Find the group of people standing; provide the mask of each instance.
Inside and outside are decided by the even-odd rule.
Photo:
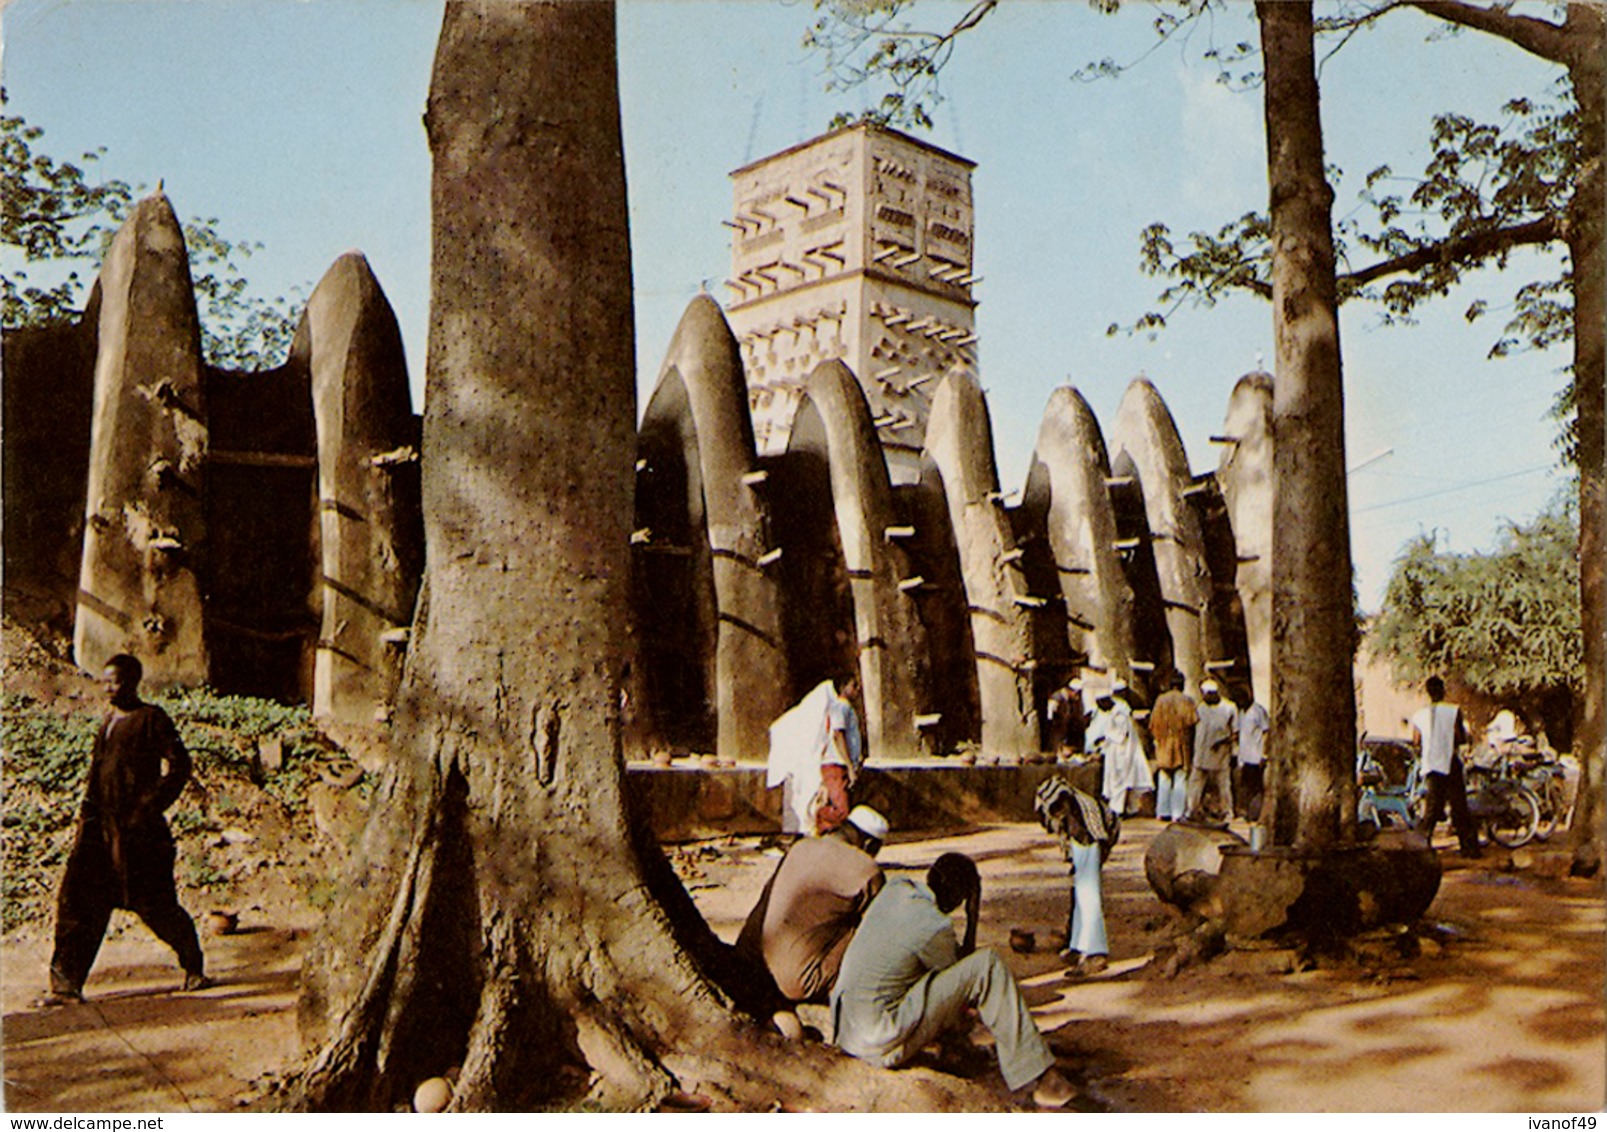
[[[1060,1108],[1076,1096],[1034,1022],[1013,976],[996,951],[975,947],[982,885],[975,861],[952,851],[939,856],[921,881],[886,877],[875,859],[890,831],[884,815],[849,799],[865,755],[854,699],[857,681],[848,676],[839,688],[826,681],[772,728],[772,771],[787,771],[793,832],[806,833],[787,849],[730,950],[746,1006],[794,1038],[804,1034],[794,1007],[803,1001],[830,1005],[833,1042],[848,1054],[887,1068],[905,1064],[945,1034],[964,1033],[974,1013],[990,1030],[1004,1081],[1012,1091],[1029,1086],[1039,1107]],[[1072,867],[1072,897],[1062,957],[1075,962],[1074,975],[1096,974],[1108,961],[1100,873],[1139,794],[1153,790],[1159,820],[1218,820],[1207,799],[1214,785],[1222,818],[1234,813],[1233,765],[1239,766],[1239,813],[1255,821],[1261,811],[1268,712],[1244,693],[1235,704],[1208,678],[1196,703],[1176,675],[1147,714],[1155,761],[1152,772],[1140,723],[1121,681],[1086,688],[1075,679],[1050,697],[1051,740],[1061,754],[1100,755],[1103,765],[1098,796],[1055,774],[1039,786],[1034,809]],[[190,778],[191,761],[168,715],[137,696],[142,671],[136,658],[120,655],[107,662],[102,679],[110,709],[96,736],[77,832],[59,895],[49,991],[38,1006],[78,1001],[114,907],[131,909],[177,954],[187,991],[210,987],[192,920],[178,903],[173,877],[174,845],[163,814]],[[1431,704],[1411,720],[1427,780],[1422,829],[1429,835],[1447,804],[1465,854],[1478,855],[1457,748],[1467,742],[1465,725],[1437,677],[1427,683]],[[966,928],[957,940],[950,915],[964,906]]]
[[[1098,756],[1103,760],[1101,794],[1119,816],[1136,816],[1138,795],[1154,791],[1154,816],[1161,820],[1221,823],[1236,813],[1252,821],[1259,819],[1264,792],[1263,775],[1270,718],[1266,708],[1241,689],[1236,700],[1225,697],[1215,679],[1202,680],[1198,703],[1186,693],[1184,676],[1175,673],[1142,722],[1137,719],[1126,683],[1120,680],[1094,685],[1075,678],[1051,696],[1046,711],[1051,748],[1063,757]],[[1153,746],[1153,770],[1145,742],[1146,729]],[[1235,807],[1234,769],[1238,770],[1239,806]],[[1208,799],[1208,790],[1214,787],[1216,798]]]

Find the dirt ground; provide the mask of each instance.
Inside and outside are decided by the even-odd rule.
[[[942,838],[898,839],[882,851],[884,867],[917,875],[941,852],[955,848],[977,858],[985,881],[980,944],[998,949],[1018,976],[1065,1070],[1082,1088],[1082,1111],[1600,1111],[1607,1097],[1607,1022],[1604,1016],[1604,905],[1602,884],[1514,870],[1505,851],[1470,866],[1448,853],[1441,890],[1406,959],[1397,936],[1363,940],[1349,956],[1311,963],[1283,950],[1235,951],[1161,979],[1153,958],[1172,936],[1176,916],[1154,897],[1143,878],[1143,853],[1159,822],[1131,820],[1104,873],[1112,966],[1091,980],[1073,980],[1055,952],[1069,897],[1065,866],[1037,826],[1013,823]],[[41,988],[49,951],[48,925],[22,929],[2,943],[5,1104],[10,1111],[92,1112],[215,1111],[251,1108],[296,1055],[295,1000],[299,959],[313,924],[311,913],[271,902],[245,913],[239,933],[204,940],[217,987],[193,995],[173,994],[179,976],[170,956],[137,922],[118,920],[80,1004],[40,1012],[29,1005]],[[731,940],[780,853],[751,837],[678,847],[676,864],[717,933]],[[1014,1108],[985,1049],[972,1057],[897,1071],[914,1077],[955,1070],[996,1088],[1000,1109]],[[1008,947],[1012,927],[1035,932],[1036,950],[1021,955]],[[805,1021],[825,1027],[824,1009],[805,1008]]]

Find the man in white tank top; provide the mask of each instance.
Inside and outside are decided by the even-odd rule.
[[[1458,706],[1444,702],[1445,689],[1443,681],[1434,675],[1424,685],[1432,703],[1411,718],[1415,741],[1419,749],[1425,785],[1422,814],[1417,829],[1430,840],[1448,800],[1452,822],[1463,857],[1474,858],[1482,856],[1477,831],[1468,807],[1463,765],[1457,750],[1468,742],[1468,735]]]

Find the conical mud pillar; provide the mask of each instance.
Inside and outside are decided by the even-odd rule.
[[[829,470],[832,507],[852,604],[869,755],[880,758],[912,758],[921,751],[915,722],[928,685],[925,636],[911,592],[913,582],[906,557],[887,532],[896,525],[889,476],[863,391],[853,375],[843,363],[832,361],[819,366],[809,377],[789,443],[788,460],[818,460],[823,449]]]
[[[1031,611],[1047,604],[1047,596],[1029,594],[1011,524],[1000,494],[987,407],[981,388],[972,379],[959,375],[945,378],[934,397],[926,438],[927,459],[940,473],[948,505],[965,588],[976,660],[982,748],[989,754],[1020,758],[1037,752],[1039,742],[1032,676],[1035,657]]]
[[[714,737],[714,751],[724,759],[762,758],[768,749],[768,726],[790,703],[779,588],[769,526],[767,475],[758,468],[738,345],[717,304],[706,295],[693,299],[676,330],[640,429],[633,581],[637,623],[651,711],[672,732]],[[671,723],[665,717],[679,713],[688,717]]]
[[[402,341],[393,312],[363,255],[348,252],[333,264],[311,296],[291,350],[291,364],[310,371],[317,438],[322,620],[314,667],[313,714],[367,726],[386,715],[397,686],[423,565],[423,539],[417,441]]]
[[[924,745],[932,753],[948,753],[961,743],[981,740],[981,715],[977,682],[977,658],[972,635],[967,596],[942,475],[930,461],[924,461],[919,482],[895,489],[895,500],[905,516],[906,526],[892,534],[907,551],[911,567],[922,582],[913,591],[929,647],[930,694],[927,701],[932,707],[921,728]]]
[[[75,658],[81,667],[96,673],[110,656],[125,651],[140,657],[150,685],[201,684],[209,678],[201,602],[206,552],[202,493],[207,434],[199,327],[182,230],[166,198],[159,194],[140,201],[111,244],[99,280],[101,296],[84,542],[74,637]]]
[[[1224,450],[1216,477],[1228,514],[1237,553],[1236,586],[1243,611],[1254,697],[1271,709],[1272,574],[1271,569],[1273,506],[1272,377],[1262,372],[1242,376],[1232,392],[1223,429]]]
[[[1064,385],[1053,392],[1044,413],[1021,508],[1027,529],[1042,531],[1058,577],[1072,652],[1081,654],[1087,667],[1131,681],[1133,596],[1118,555],[1116,525],[1108,490],[1109,466],[1103,437],[1095,416],[1078,390]]]
[[[1199,518],[1186,493],[1194,487],[1186,452],[1171,414],[1154,386],[1143,378],[1130,383],[1120,405],[1112,432],[1111,450],[1131,460],[1141,489],[1148,529],[1172,652],[1172,666],[1184,675],[1189,691],[1195,695],[1210,663],[1221,663],[1222,643],[1218,632],[1212,585]]]

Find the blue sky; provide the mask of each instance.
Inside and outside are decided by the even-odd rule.
[[[975,160],[980,355],[1004,487],[1021,486],[1048,394],[1060,383],[1078,385],[1108,429],[1128,381],[1147,375],[1170,404],[1196,471],[1215,466],[1213,446],[1236,378],[1272,358],[1270,308],[1248,297],[1178,314],[1155,340],[1104,333],[1150,308],[1161,284],[1138,271],[1139,231],[1159,219],[1181,234],[1266,206],[1260,92],[1230,93],[1202,56],[1208,45],[1255,38],[1251,5],[1234,4],[1183,42],[1156,48],[1147,4],[1102,17],[1080,0],[1017,0],[1002,7],[957,51],[929,139]],[[164,188],[182,216],[216,217],[225,234],[264,242],[246,272],[265,294],[312,286],[339,254],[354,247],[366,253],[402,324],[417,398],[422,396],[429,270],[429,157],[421,123],[441,5],[423,0],[13,0],[0,15],[1,61],[11,109],[46,130],[42,148],[60,159],[105,145],[104,175]],[[1550,256],[1519,256],[1508,272],[1461,291],[1407,328],[1384,328],[1365,307],[1343,314],[1349,463],[1390,452],[1350,476],[1353,550],[1364,607],[1374,608],[1402,543],[1422,530],[1459,552],[1489,547],[1504,518],[1528,519],[1563,487],[1546,412],[1563,379],[1566,351],[1487,361],[1513,288],[1556,268]],[[800,46],[814,8],[780,0],[622,0],[619,6],[621,80],[636,289],[637,346],[643,402],[679,314],[705,283],[723,301],[729,258],[730,169],[819,133],[836,110],[858,108],[870,95],[826,93],[822,59]],[[1335,212],[1352,210],[1363,173],[1381,163],[1403,172],[1422,167],[1431,113],[1449,110],[1492,118],[1508,97],[1546,93],[1556,69],[1474,33],[1428,41],[1433,21],[1401,11],[1355,39],[1322,66],[1327,159],[1346,171]],[[1102,56],[1139,63],[1117,80],[1074,82],[1077,67]],[[1469,326],[1461,314],[1475,297],[1490,301],[1494,316]],[[915,14],[951,20],[962,6],[923,0]]]

